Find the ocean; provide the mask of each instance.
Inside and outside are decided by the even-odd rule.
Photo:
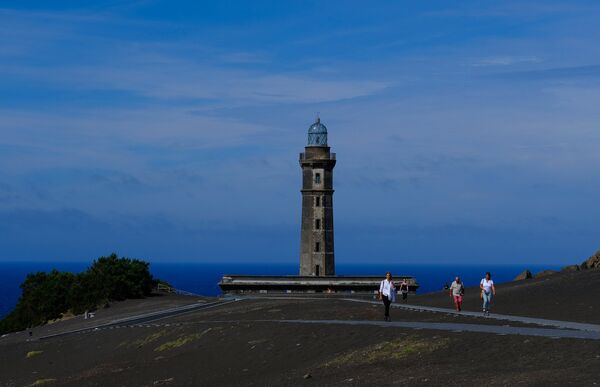
[[[526,269],[535,272],[547,269],[559,269],[557,265],[529,265],[525,264],[511,265],[494,265],[490,264],[464,265],[432,264],[385,264],[336,264],[336,270],[338,275],[379,275],[383,278],[387,270],[396,275],[410,275],[415,277],[420,285],[418,293],[424,293],[441,290],[446,283],[451,283],[456,275],[460,275],[466,286],[476,286],[486,271],[490,271],[496,283],[511,281],[517,275]],[[170,283],[175,288],[202,295],[214,296],[220,293],[218,282],[224,274],[296,275],[298,270],[297,263],[276,264],[270,263],[254,264],[238,263],[151,263],[150,268],[153,275]],[[80,272],[86,269],[91,263],[73,262],[0,262],[0,319],[14,308],[20,295],[20,285],[28,273],[55,269],[63,271]]]

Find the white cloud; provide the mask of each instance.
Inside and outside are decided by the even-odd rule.
[[[265,52],[227,50],[198,42],[194,39],[186,38],[136,40],[106,33],[107,26],[128,24],[138,27],[135,20],[131,21],[107,14],[94,15],[82,13],[34,13],[0,10],[0,26],[5,20],[11,27],[0,27],[0,31],[6,31],[5,38],[0,37],[0,73],[12,78],[65,90],[110,90],[125,91],[139,96],[163,99],[208,99],[231,105],[270,103],[312,103],[327,102],[370,95],[384,89],[388,83],[366,79],[340,79],[337,73],[317,74],[309,69],[298,72],[286,72],[269,67],[269,54]],[[242,66],[258,64],[268,67],[247,69]],[[151,30],[157,26],[143,23],[142,27]]]
[[[544,61],[536,56],[495,56],[493,57],[489,57],[477,59],[470,63],[470,65],[475,67],[498,66],[507,66],[519,64],[532,63],[540,63]]]

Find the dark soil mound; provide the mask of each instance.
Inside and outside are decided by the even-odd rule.
[[[580,270],[580,266],[578,265],[569,265],[562,268],[561,271],[565,272],[578,271]]]
[[[513,282],[497,285],[497,295],[493,301],[493,312],[505,314],[592,323],[600,324],[600,274],[600,270],[583,270],[579,271],[556,273],[546,277]],[[442,307],[452,307],[452,302],[448,293],[445,291],[415,296],[410,300],[410,304],[426,305]],[[480,290],[476,288],[467,288],[464,303],[464,310],[478,311],[481,309]]]
[[[535,278],[541,278],[545,277],[550,276],[557,273],[557,271],[551,270],[544,270],[535,274]]]
[[[514,281],[529,279],[533,277],[531,272],[528,270],[526,270],[524,271],[515,277]]]

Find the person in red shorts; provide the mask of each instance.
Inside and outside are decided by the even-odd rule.
[[[450,296],[454,300],[455,309],[460,312],[462,308],[463,297],[464,293],[464,286],[461,281],[460,277],[456,276],[454,281],[449,288]]]

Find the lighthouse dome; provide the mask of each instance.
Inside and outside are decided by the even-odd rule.
[[[316,122],[311,125],[308,130],[308,146],[327,146],[327,129],[325,125],[320,122],[320,118],[317,118]]]

